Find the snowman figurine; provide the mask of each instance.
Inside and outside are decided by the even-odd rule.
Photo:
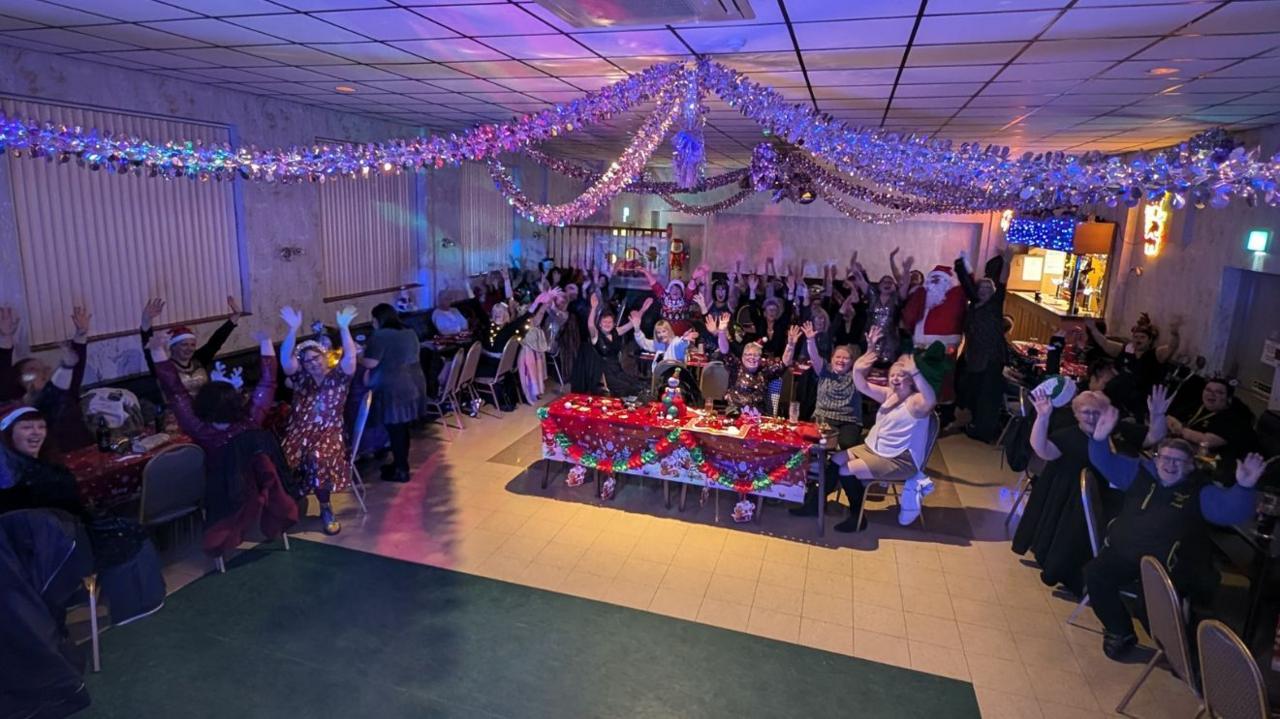
[[[678,367],[667,380],[667,386],[662,395],[663,414],[667,419],[676,420],[686,418],[687,408],[680,386],[679,371]]]

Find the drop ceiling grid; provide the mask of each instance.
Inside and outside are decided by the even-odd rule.
[[[754,22],[577,30],[528,0],[0,0],[0,42],[260,94],[273,94],[317,106],[449,131],[543,108],[658,62],[708,55],[773,86],[787,97],[848,122],[1030,148],[1082,149],[1160,143],[1218,124],[1244,129],[1273,121],[1280,110],[1280,71],[1270,59],[1280,54],[1280,0],[1134,0],[1025,0],[1013,6],[992,0],[753,0]],[[714,101],[709,145],[715,157],[746,160],[755,137],[750,123],[727,120],[733,111]],[[594,159],[615,156],[637,123],[616,124],[555,147]],[[1149,74],[1156,66],[1174,70],[1168,77]],[[337,84],[357,88],[354,95],[339,94]]]

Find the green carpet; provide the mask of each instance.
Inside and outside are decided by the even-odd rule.
[[[295,539],[291,553],[274,547],[240,555],[225,575],[209,575],[172,595],[162,611],[140,622],[108,631],[103,638],[103,672],[88,679],[93,706],[79,717],[207,717],[327,719],[331,717],[804,717],[979,717],[975,694],[966,683],[607,604]]]

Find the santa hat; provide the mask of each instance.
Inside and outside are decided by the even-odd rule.
[[[941,273],[948,278],[953,278],[953,269],[947,265],[938,264],[927,274],[932,275]]]
[[[197,335],[188,327],[180,325],[170,329],[169,333],[168,346],[172,346],[177,343],[188,339],[195,340]]]
[[[12,425],[22,417],[31,414],[39,414],[38,410],[31,406],[17,402],[0,406],[0,431],[8,430]]]
[[[682,280],[678,279],[672,279],[668,282],[667,286],[668,292],[672,286],[678,286],[683,293],[685,288],[685,284]]]

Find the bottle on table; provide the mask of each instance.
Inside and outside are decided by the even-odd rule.
[[[98,417],[96,431],[96,441],[98,449],[103,452],[113,452],[111,431],[109,426],[105,417]]]

